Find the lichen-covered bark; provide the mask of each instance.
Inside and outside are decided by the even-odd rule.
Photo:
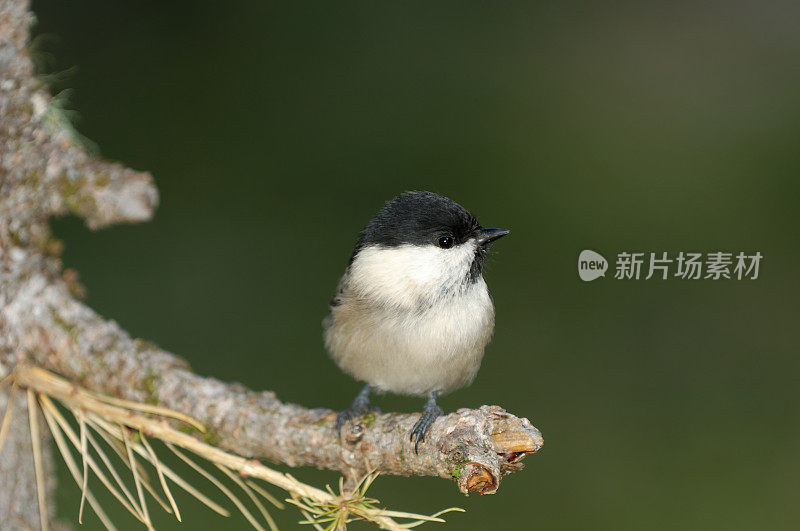
[[[0,0],[0,287],[0,375],[9,373],[23,359],[57,372],[90,389],[130,399],[160,404],[193,416],[207,425],[206,441],[242,455],[297,466],[305,465],[356,473],[377,470],[389,474],[442,476],[455,479],[462,492],[495,493],[503,475],[521,468],[520,458],[541,448],[542,436],[526,419],[514,417],[496,406],[484,406],[477,410],[462,410],[437,420],[417,455],[407,437],[417,415],[395,414],[370,415],[346,427],[340,440],[332,428],[335,413],[325,409],[310,409],[280,402],[272,392],[253,392],[237,384],[228,384],[193,374],[183,360],[144,341],[133,339],[114,322],[102,318],[79,300],[80,291],[74,273],[61,271],[61,243],[52,238],[47,218],[69,212],[82,217],[91,229],[115,223],[149,220],[159,198],[150,176],[92,156],[73,140],[45,88],[35,77],[26,47],[31,16],[27,0]],[[18,415],[0,460],[0,518],[19,518],[33,528],[39,525],[31,516],[36,500],[28,438]],[[0,392],[0,401],[4,401],[8,388]]]

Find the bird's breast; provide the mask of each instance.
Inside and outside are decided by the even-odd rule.
[[[333,357],[344,371],[379,388],[402,394],[424,394],[433,390],[447,392],[470,383],[478,370],[485,346],[491,337],[494,325],[494,308],[483,278],[456,293],[443,294],[427,304],[412,309],[375,303],[368,300],[344,297],[342,303],[332,308],[330,319],[325,334],[326,343]]]

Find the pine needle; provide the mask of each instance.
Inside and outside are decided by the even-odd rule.
[[[280,508],[285,506],[255,482],[256,478],[286,491],[290,497],[285,501],[297,507],[305,520],[299,523],[310,525],[316,530],[344,530],[349,522],[364,520],[388,530],[410,529],[426,522],[443,522],[441,515],[458,509],[453,508],[428,516],[383,509],[377,500],[366,495],[378,474],[369,474],[360,479],[352,491],[345,491],[342,479],[337,494],[330,487],[322,490],[299,481],[289,474],[279,472],[253,460],[227,452],[175,428],[167,420],[172,419],[187,423],[202,431],[204,426],[185,415],[163,408],[106,397],[82,388],[49,371],[21,363],[1,385],[12,383],[12,396],[18,385],[27,388],[31,415],[31,433],[34,444],[34,464],[37,468],[37,487],[40,492],[40,514],[46,515],[44,480],[41,462],[36,403],[37,394],[46,421],[58,449],[75,481],[82,490],[78,521],[82,521],[86,501],[107,528],[113,530],[113,525],[88,487],[88,475],[91,470],[103,485],[123,506],[149,529],[153,527],[146,503],[145,490],[167,511],[181,520],[178,506],[169,487],[167,478],[220,515],[229,516],[229,512],[201,493],[190,483],[162,462],[150,441],[157,439],[228,498],[257,531],[265,530],[237,494],[243,491],[257,508],[272,531],[278,528],[258,495]],[[93,432],[113,450],[131,473],[136,487],[136,497],[127,487]],[[238,487],[232,490],[188,456],[203,458],[221,470]],[[0,450],[8,432],[13,412],[13,395],[0,423]],[[168,501],[164,501],[151,483],[144,463],[150,463],[158,476],[161,488]],[[80,427],[77,434],[53,400],[71,412]],[[69,444],[81,455],[83,468],[82,475]],[[393,518],[411,520],[402,525]]]
[[[318,523],[317,524],[308,512],[301,508],[299,508],[301,514],[307,519],[298,523],[303,524],[309,524],[313,526],[317,531],[325,531],[324,527],[323,529]]]
[[[53,417],[51,412],[47,409],[43,409],[45,419],[49,427],[60,453],[76,483],[80,485],[82,481],[76,464],[63,437],[62,433]],[[87,500],[105,527],[110,531],[117,531],[104,511],[91,492],[87,488]]]
[[[100,426],[98,421],[103,422],[90,414],[87,418],[87,422],[116,453],[128,470],[130,470],[130,465],[124,445],[116,427],[107,424]],[[167,513],[172,513],[170,506],[158,494],[150,484],[148,476],[143,466],[137,462],[137,470],[139,474],[143,479],[142,484],[147,491]],[[134,446],[134,451],[141,454]],[[113,435],[108,435],[110,430]]]
[[[164,417],[177,419],[192,426],[203,434],[207,431],[205,425],[187,415],[164,407],[121,399],[104,395],[87,390],[86,392],[94,398],[102,402],[124,408],[153,414]]]
[[[386,510],[380,511],[383,516],[395,518],[411,518],[415,519],[414,521],[402,524],[400,525],[405,529],[411,529],[428,522],[436,522],[445,523],[446,521],[439,516],[451,512],[466,512],[463,508],[451,507],[438,512],[432,515],[428,516],[397,511]]]
[[[229,517],[230,513],[201,493],[162,462],[161,466],[165,475],[188,493],[204,504],[215,512],[225,517]],[[111,429],[107,423],[101,419],[90,419],[90,425],[97,421],[97,425],[102,428],[99,432],[109,445],[111,445],[111,439],[106,430]],[[156,494],[153,490],[149,490],[150,494],[155,497],[166,511],[170,513],[171,509]],[[137,446],[133,446],[134,451],[146,459],[150,457]],[[120,437],[118,430],[114,430],[113,437]],[[148,483],[144,483],[145,487],[148,488]],[[127,466],[130,466],[125,457]]]
[[[226,487],[216,478],[194,462],[170,443],[165,441],[166,446],[182,460],[194,469],[213,484],[231,500],[250,523],[253,527],[259,531],[265,531],[264,529],[247,509],[238,497]]]
[[[248,486],[249,486],[259,494],[266,499],[271,503],[277,508],[281,510],[285,508],[285,505],[267,491],[261,487],[253,481],[248,479],[246,482]]]
[[[230,517],[230,512],[214,502],[200,492],[176,473],[164,464],[162,462],[161,466],[165,475],[188,493],[218,514],[225,517]],[[134,448],[141,455],[146,458],[138,449]]]
[[[80,452],[80,444],[79,439],[67,421],[47,396],[41,395],[39,398],[44,411],[46,411],[50,414],[70,443]],[[86,461],[98,478],[114,497],[118,499],[122,505],[138,519],[144,523],[144,519],[142,513],[128,504],[124,497],[120,493],[111,483],[91,456],[86,455]],[[82,486],[83,480],[77,482]]]
[[[127,453],[139,500],[140,507],[142,511],[142,515],[148,528],[152,528],[146,503],[145,497],[143,491],[142,484],[137,471],[137,462],[132,451],[128,434],[127,428],[123,426],[119,426],[119,428]]]
[[[141,511],[129,490],[119,475],[105,452],[99,443],[94,438],[91,433],[87,430],[86,435],[89,442],[99,456],[101,460],[111,474],[115,481],[122,491],[134,510],[140,515]],[[91,421],[87,420],[87,425],[93,428]]]
[[[259,499],[258,499],[253,492],[245,483],[241,478],[234,474],[224,466],[217,464],[216,466],[221,470],[246,493],[257,507],[268,524],[272,531],[278,531],[275,523],[271,516]]]
[[[31,389],[27,389],[27,396],[30,430],[36,480],[41,530],[45,531],[49,530],[48,515],[45,497],[45,485],[41,451],[41,441],[39,432],[38,413],[38,405],[36,401],[35,392]]]
[[[85,502],[85,496],[88,485],[88,464],[87,457],[88,451],[86,433],[86,424],[83,415],[79,412],[73,412],[79,420],[80,441],[81,445],[80,451],[83,463],[83,478],[82,491],[79,509],[79,513],[78,518],[79,524],[83,524],[83,513]]]
[[[1,454],[10,425],[10,423],[13,417],[13,406],[14,396],[17,389],[17,383],[14,382],[9,392],[7,403],[2,422],[0,425],[0,452]]]
[[[139,433],[144,446],[150,456],[150,461],[154,466],[156,470],[163,490],[168,499],[176,517],[179,522],[182,522],[179,510],[168,486],[163,474],[161,464],[150,444],[142,431],[139,432]]]
[[[344,487],[343,477],[339,482],[339,494],[334,493],[330,486],[325,487],[335,499],[329,502],[321,502],[296,496],[286,501],[298,507],[306,518],[301,524],[309,524],[317,526],[325,523],[327,530],[336,530],[345,529],[347,524],[356,520],[365,520],[376,524],[383,528],[388,529],[400,530],[413,528],[427,522],[445,522],[440,516],[448,512],[457,511],[464,512],[459,508],[449,508],[430,516],[398,511],[392,511],[380,508],[376,499],[367,497],[367,491],[378,476],[378,473],[370,473],[361,478],[353,489],[349,493]],[[400,524],[392,518],[410,519],[413,521]]]

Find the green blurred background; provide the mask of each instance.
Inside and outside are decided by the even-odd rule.
[[[92,306],[130,331],[186,358],[199,373],[275,391],[284,400],[339,409],[349,404],[360,385],[338,371],[323,349],[320,323],[358,232],[384,201],[407,189],[428,189],[447,195],[473,211],[485,225],[512,228],[512,236],[499,242],[485,274],[497,307],[497,329],[475,384],[442,399],[445,410],[495,403],[531,420],[545,434],[545,449],[526,459],[526,469],[505,479],[497,496],[463,498],[447,480],[382,477],[371,492],[392,508],[428,512],[458,504],[469,512],[450,516],[449,529],[797,529],[800,524],[800,459],[798,317],[800,122],[800,36],[797,3],[673,3],[363,2],[140,2],[35,0],[37,47],[44,72],[54,73],[54,93],[68,88],[79,131],[97,143],[103,155],[154,174],[162,201],[153,222],[90,233],[75,218],[55,221],[55,233],[66,241],[65,265],[79,269]],[[586,247],[612,257],[620,251],[760,251],[764,256],[758,281],[578,280],[576,257]],[[182,498],[187,529],[244,529],[244,520],[221,518]],[[59,513],[75,522],[80,492],[60,470]],[[377,400],[384,410],[417,411],[422,400],[384,395]],[[335,473],[303,469],[291,472],[317,485],[337,482]],[[274,515],[284,529],[295,529],[299,514],[290,508]],[[115,511],[120,528],[135,528],[134,521]],[[157,520],[161,529],[179,528],[166,517]],[[100,527],[93,515],[84,528]]]

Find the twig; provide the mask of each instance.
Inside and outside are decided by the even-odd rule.
[[[14,385],[21,385],[38,394],[51,432],[76,481],[83,486],[83,497],[106,522],[86,483],[89,468],[95,473],[107,489],[137,518],[152,528],[144,496],[145,489],[154,494],[148,480],[139,474],[138,454],[154,466],[174,514],[179,515],[178,508],[166,483],[166,476],[199,498],[197,491],[161,462],[149,441],[149,437],[159,439],[182,460],[215,486],[229,498],[256,530],[264,529],[238,496],[179,449],[187,450],[210,461],[231,479],[254,503],[269,527],[275,531],[276,526],[271,516],[254,492],[258,492],[278,506],[282,505],[249,479],[246,483],[240,476],[259,478],[286,490],[292,497],[291,503],[298,505],[311,524],[317,524],[320,516],[334,518],[340,528],[355,518],[368,520],[385,529],[398,530],[426,521],[442,521],[437,515],[427,516],[383,509],[377,506],[377,501],[365,496],[366,490],[376,476],[370,475],[360,482],[353,493],[346,493],[340,481],[340,493],[327,492],[305,484],[288,474],[282,474],[254,461],[218,449],[171,427],[164,418],[138,414],[136,409],[124,409],[80,388],[49,372],[36,367],[21,365],[14,372]],[[139,498],[137,503],[127,490],[105,454],[89,432],[89,427],[98,432],[115,449],[114,438],[122,442],[127,465],[133,476]],[[82,428],[78,436],[51,400],[58,400],[75,415]],[[103,462],[122,489],[122,493],[111,483],[89,452],[90,445],[97,450]],[[85,469],[82,479],[63,438],[64,433],[82,457]],[[133,441],[128,430],[136,430],[141,441]],[[393,518],[413,519],[409,524],[398,524]]]

